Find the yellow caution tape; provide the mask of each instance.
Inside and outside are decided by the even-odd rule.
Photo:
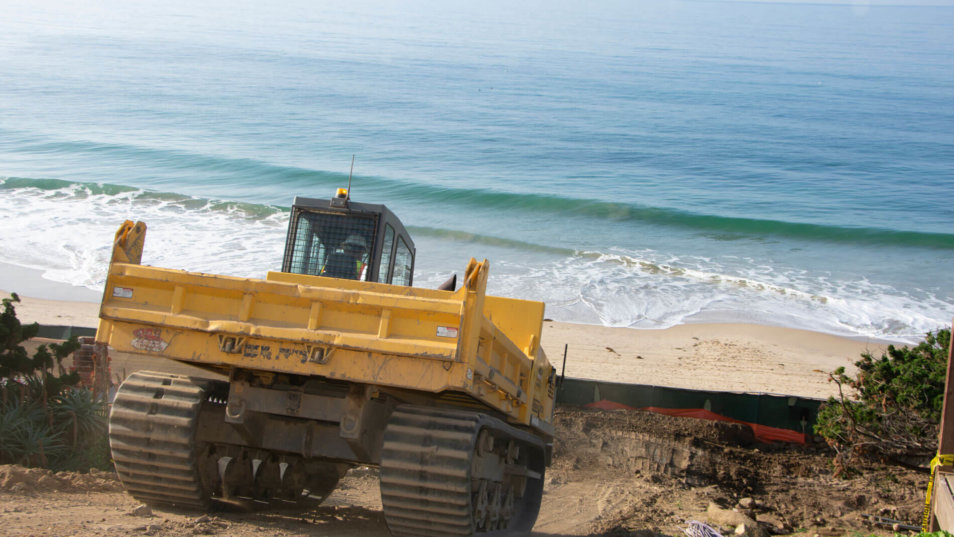
[[[939,454],[931,461],[930,470],[930,477],[926,495],[925,506],[922,519],[922,532],[928,532],[932,513],[931,504],[931,500],[937,466],[954,466],[954,455],[950,454],[943,455]]]

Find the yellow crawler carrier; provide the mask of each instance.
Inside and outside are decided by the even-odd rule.
[[[485,295],[488,262],[469,261],[460,290],[452,280],[438,291],[410,287],[415,253],[413,242],[395,216],[383,206],[355,203],[342,191],[331,201],[297,197],[292,210],[282,272],[270,272],[264,280],[195,273],[140,265],[146,225],[127,221],[117,233],[102,305],[97,340],[117,350],[184,362],[226,376],[226,380],[137,371],[120,386],[110,414],[110,444],[118,473],[129,493],[147,503],[204,509],[216,501],[266,505],[318,502],[330,493],[349,466],[379,465],[384,516],[393,535],[422,536],[501,534],[527,532],[536,520],[552,444],[555,373],[540,346],[544,304]]]

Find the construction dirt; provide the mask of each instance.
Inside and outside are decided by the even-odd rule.
[[[682,535],[689,521],[702,521],[726,535],[736,532],[750,537],[783,534],[814,536],[893,534],[890,520],[906,525],[919,525],[928,474],[907,468],[880,466],[865,468],[851,480],[831,477],[830,455],[822,446],[754,445],[750,429],[740,425],[664,416],[638,411],[606,411],[561,408],[556,418],[558,436],[553,464],[548,471],[543,504],[534,536]],[[149,509],[126,494],[112,473],[95,471],[88,474],[58,473],[15,466],[0,466],[0,536],[181,536],[185,535],[260,536],[293,536],[300,535],[382,537],[389,535],[380,508],[376,469],[354,468],[324,505],[306,512],[253,513],[224,510],[208,513]],[[886,525],[871,525],[874,520],[889,520]]]

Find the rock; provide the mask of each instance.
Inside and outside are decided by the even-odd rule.
[[[750,537],[768,537],[768,533],[765,528],[756,522],[748,523],[737,526],[734,533],[739,536]]]
[[[755,506],[755,502],[751,497],[741,498],[738,502],[738,506],[743,509],[751,509]]]
[[[743,513],[727,509],[723,509],[714,503],[710,503],[707,508],[706,515],[706,522],[710,525],[722,527],[736,527],[736,535],[744,535],[747,537],[767,537],[767,532],[753,519]],[[739,527],[743,528],[740,533]]]
[[[203,515],[195,520],[193,524],[202,524],[207,523],[211,521],[211,517],[207,515]]]
[[[756,516],[756,521],[761,524],[773,527],[777,533],[791,533],[791,528],[779,517],[773,514],[767,513],[761,513]]]
[[[149,517],[153,516],[153,513],[148,505],[143,504],[139,506],[134,509],[128,514],[132,516],[143,517]]]
[[[725,527],[735,527],[747,523],[755,523],[743,514],[739,512],[727,509],[723,509],[713,502],[710,502],[706,511],[706,522],[711,525]]]
[[[751,534],[753,530],[752,525],[746,524],[741,524],[734,529],[734,534],[740,536],[747,536]]]

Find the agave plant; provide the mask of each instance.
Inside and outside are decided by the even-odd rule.
[[[9,463],[19,456],[12,441],[16,430],[31,422],[32,417],[27,415],[26,409],[19,402],[17,398],[12,398],[7,401],[0,403],[0,463]]]
[[[92,392],[87,389],[69,389],[58,396],[50,405],[55,423],[73,449],[88,446],[94,438],[105,433],[106,429],[106,412],[107,406],[105,401],[94,398]]]
[[[69,455],[69,448],[62,441],[57,433],[50,427],[44,423],[34,423],[29,426],[15,429],[12,437],[9,441],[16,456],[14,463],[27,466],[57,467],[60,460]]]
[[[23,402],[15,399],[6,403],[0,411],[0,462],[32,465],[49,463],[49,456],[56,457],[65,446],[58,440],[58,436],[47,423],[46,414],[40,406],[33,402]]]
[[[20,395],[21,401],[33,401],[45,406],[47,398],[47,391],[43,376],[34,374],[21,377],[18,382],[21,384]]]

